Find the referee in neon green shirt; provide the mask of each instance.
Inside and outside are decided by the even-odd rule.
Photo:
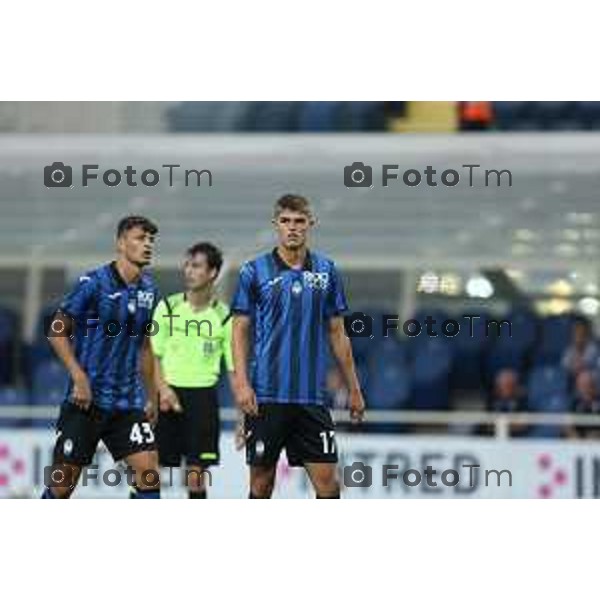
[[[229,307],[214,297],[214,283],[223,264],[222,253],[212,244],[203,241],[188,249],[183,269],[186,291],[163,298],[155,310],[154,319],[159,325],[158,332],[151,339],[156,362],[155,370],[159,392],[160,409],[157,426],[157,436],[160,465],[167,467],[179,467],[185,458],[189,498],[205,499],[207,495],[203,471],[219,462],[219,436],[220,432],[219,411],[216,388],[224,359],[228,374],[232,378],[231,322],[228,317]]]

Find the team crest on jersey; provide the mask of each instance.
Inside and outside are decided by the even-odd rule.
[[[328,288],[329,280],[329,273],[325,272],[313,272],[305,271],[303,275],[304,275],[304,284],[310,289],[314,289],[325,290]]]
[[[300,281],[295,281],[292,286],[291,290],[294,295],[298,295],[302,293],[303,287]]]
[[[258,439],[255,443],[255,452],[256,456],[260,457],[260,456],[264,455],[265,449],[265,445],[263,441]]]
[[[142,308],[152,309],[154,301],[154,293],[150,291],[137,291],[137,305]]]
[[[134,314],[136,311],[136,303],[135,299],[130,299],[128,302],[128,310],[130,314]]]
[[[63,452],[65,456],[69,456],[72,453],[73,449],[73,443],[72,439],[68,438],[64,441],[63,448]]]

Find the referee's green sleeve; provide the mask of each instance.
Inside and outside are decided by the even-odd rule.
[[[234,368],[233,363],[232,340],[232,319],[228,318],[224,326],[225,329],[224,334],[223,342],[224,346],[223,351],[224,358],[227,371],[233,372]]]
[[[166,344],[169,333],[169,327],[170,323],[168,318],[166,318],[167,312],[166,304],[161,300],[154,311],[153,320],[157,322],[158,326],[158,329],[155,335],[150,338],[153,352],[157,356],[161,358],[164,354]]]

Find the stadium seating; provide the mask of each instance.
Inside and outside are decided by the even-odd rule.
[[[18,334],[17,327],[17,318],[13,311],[6,308],[0,307],[0,385],[4,385],[8,384],[13,380],[14,360],[14,351],[16,346]]]
[[[296,131],[298,124],[298,118],[300,107],[298,102],[253,102],[247,112],[244,119],[243,129],[248,131],[267,132],[273,132],[280,131],[285,132]]]
[[[243,129],[244,116],[248,109],[247,103],[239,102],[182,102],[170,107],[166,112],[166,118],[169,130],[177,132],[195,132],[228,131]]]
[[[541,336],[539,345],[536,350],[534,361],[536,365],[554,364],[558,364],[569,341],[571,336],[571,329],[574,318],[570,315],[548,317],[541,322]]]
[[[537,317],[528,310],[515,310],[508,313],[505,318],[512,324],[510,335],[506,336],[506,329],[490,344],[487,350],[485,359],[486,383],[490,386],[498,372],[503,369],[513,369],[523,374],[528,366],[530,355],[538,335],[539,325]]]
[[[339,128],[340,111],[342,102],[324,101],[322,102],[304,102],[300,110],[298,125],[298,130],[306,132],[333,131]]]
[[[28,404],[29,396],[25,389],[17,387],[11,386],[0,388],[0,407],[21,407]],[[0,427],[21,427],[29,425],[29,421],[25,419],[8,419],[0,418]]]
[[[564,101],[510,102],[494,102],[494,108],[496,127],[502,130],[551,130],[574,131],[592,129],[598,129],[600,125],[600,102],[568,102]]]
[[[486,320],[490,316],[479,311],[480,319],[472,319],[472,333],[469,321],[461,318],[459,334],[451,341],[454,348],[454,361],[452,373],[452,388],[464,390],[474,390],[481,389],[484,384],[484,368],[485,353],[490,342],[486,326]]]
[[[449,379],[452,361],[447,341],[436,338],[427,338],[417,348],[413,366],[413,400],[415,408],[425,410],[445,410],[449,408],[449,400],[450,384]]]
[[[384,102],[343,102],[340,108],[339,117],[340,129],[352,131],[382,131],[385,127],[385,121]]]
[[[34,371],[33,386],[32,390],[35,397],[42,397],[46,394],[51,394],[58,391],[64,395],[67,382],[67,375],[63,366],[55,360],[52,359],[41,362]]]
[[[548,365],[539,367],[533,369],[529,377],[528,384],[528,408],[533,411],[540,412],[555,412],[560,405],[555,403],[563,397],[567,395],[568,389],[568,377],[566,372],[562,368]]]

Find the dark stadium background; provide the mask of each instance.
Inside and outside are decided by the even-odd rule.
[[[367,456],[375,469],[394,454],[407,468],[433,460],[450,469],[463,454],[481,459],[483,468],[512,470],[513,488],[443,489],[439,497],[597,497],[597,436],[600,429],[599,359],[593,338],[600,308],[599,285],[600,224],[597,195],[600,172],[600,102],[393,102],[38,102],[1,102],[0,114],[0,496],[36,495],[52,438],[51,427],[64,389],[64,373],[52,356],[42,329],[42,321],[81,270],[110,259],[115,222],[126,213],[142,213],[156,220],[161,228],[155,270],[163,292],[176,291],[182,250],[203,238],[223,246],[227,263],[221,282],[221,294],[228,301],[240,262],[274,243],[269,222],[274,199],[291,190],[311,197],[319,220],[313,244],[334,258],[342,270],[352,310],[370,314],[375,320],[374,338],[352,340],[369,411],[368,424],[356,431],[344,424],[344,390],[333,368],[330,377],[331,402],[343,430],[341,467]],[[57,161],[72,165],[75,174],[84,162],[123,170],[127,164],[142,170],[168,163],[212,171],[212,186],[167,185],[106,187],[98,180],[83,188],[75,177],[73,188],[45,188],[42,169]],[[463,325],[457,337],[380,336],[381,315],[397,314],[400,320],[436,318],[438,331],[443,320],[456,319]],[[398,170],[457,169],[463,177],[457,186],[406,186],[400,180],[381,186],[381,164],[398,164]],[[217,475],[221,496],[244,497],[243,458],[232,451]],[[511,170],[513,185],[484,185],[481,178],[469,188],[461,165],[477,163],[484,169]],[[397,487],[346,490],[361,497],[432,497],[431,490]],[[343,168],[357,162],[373,167],[373,187],[346,188]],[[283,461],[280,496],[306,495],[303,475],[292,474]],[[591,337],[579,359],[568,353],[575,327],[591,326]],[[512,337],[485,331],[485,319],[506,319],[512,322]],[[225,420],[232,416],[232,394],[223,386],[221,397]],[[463,315],[480,315],[472,338]],[[114,491],[92,488],[82,495],[111,495]]]

